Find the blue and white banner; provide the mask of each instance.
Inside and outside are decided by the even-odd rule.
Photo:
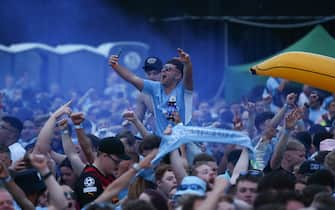
[[[186,126],[179,124],[173,127],[171,135],[166,135],[162,136],[162,142],[160,146],[159,151],[157,155],[152,162],[153,165],[155,165],[159,162],[161,158],[170,152],[175,150],[182,145],[191,142],[211,142],[229,144],[239,145],[247,148],[253,152],[253,148],[251,143],[251,139],[245,134],[241,132],[223,129],[188,126]]]

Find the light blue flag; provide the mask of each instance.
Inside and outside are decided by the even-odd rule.
[[[253,148],[251,143],[251,139],[245,134],[241,132],[223,129],[214,128],[210,128],[190,126],[186,126],[179,124],[173,127],[171,135],[166,135],[162,136],[162,142],[160,146],[159,151],[155,158],[152,161],[152,165],[158,164],[162,157],[178,148],[182,145],[191,142],[212,142],[230,144],[239,145],[248,148],[253,153]]]

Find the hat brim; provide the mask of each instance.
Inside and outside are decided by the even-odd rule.
[[[144,66],[142,67],[145,72],[151,71],[155,71],[160,72],[162,71],[156,67],[150,66]]]
[[[131,159],[128,155],[124,153],[125,154],[121,154],[115,155],[122,160],[130,160]]]

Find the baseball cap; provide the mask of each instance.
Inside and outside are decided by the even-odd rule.
[[[180,185],[177,189],[175,196],[180,196],[188,194],[200,196],[205,196],[206,192],[206,182],[198,177],[194,176],[187,176],[185,177],[184,177]]]
[[[299,168],[298,173],[300,174],[307,175],[307,176],[311,175],[315,172],[319,170],[324,169],[324,166],[321,164],[313,160],[306,160],[308,161],[304,161]]]
[[[15,174],[14,180],[17,185],[25,192],[25,194],[39,193],[43,192],[46,188],[46,187],[39,173],[36,169],[26,169],[28,170],[21,171]]]
[[[162,62],[159,58],[154,56],[149,56],[151,57],[147,57],[145,60],[143,68],[146,71],[151,71],[153,70],[158,71],[160,72],[162,68],[163,67]]]
[[[107,137],[102,139],[101,139],[98,144],[98,151],[109,154],[117,155],[116,156],[123,160],[130,160],[130,157],[125,153],[123,144],[118,137]]]

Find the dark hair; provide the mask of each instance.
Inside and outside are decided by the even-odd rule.
[[[261,129],[260,128],[261,124],[263,124],[266,120],[271,119],[274,117],[274,113],[272,112],[263,112],[261,113],[256,115],[255,122],[255,126],[258,132],[259,131],[260,133]]]
[[[3,119],[2,120],[5,122],[10,124],[10,126],[18,130],[18,133],[22,133],[21,132],[23,128],[23,125],[21,121],[18,118],[10,116],[5,116],[1,118]]]
[[[304,144],[306,151],[310,150],[312,142],[312,139],[310,134],[306,131],[303,131],[296,133],[295,138],[301,142],[303,144]]]
[[[195,164],[200,161],[201,162],[216,162],[214,158],[210,155],[206,153],[200,153],[196,155],[193,160],[193,164]]]
[[[106,202],[93,202],[89,203],[83,207],[83,210],[114,210],[114,205],[112,203]]]
[[[302,193],[303,201],[305,205],[306,206],[310,206],[312,204],[314,197],[314,196],[320,192],[328,192],[327,188],[325,186],[316,184],[310,184],[312,185],[308,185],[303,189]]]
[[[279,192],[273,191],[266,191],[268,192],[263,192],[258,195],[255,200],[254,204],[254,208],[256,209],[260,209],[266,205],[272,205],[276,204],[277,205],[281,205],[285,206],[287,203],[288,202],[293,200],[296,201],[303,203],[302,196],[297,193],[293,191],[277,191]]]
[[[309,178],[308,176],[307,185],[313,184],[317,184],[325,186],[330,186],[331,189],[334,189],[335,184],[333,175],[332,174],[329,170],[324,169],[317,171],[313,173]]]
[[[335,200],[333,196],[329,193],[323,192],[319,192],[321,193],[316,194],[313,200],[313,203],[315,203],[317,209],[334,209],[335,207]]]
[[[59,165],[59,168],[63,167],[67,167],[71,169],[72,169],[72,166],[70,161],[69,158],[66,157]]]
[[[126,130],[124,131],[123,131],[118,134],[117,133],[117,137],[119,137],[119,139],[124,138],[126,138],[127,139],[127,143],[132,146],[133,145],[134,145],[136,141],[135,136],[130,132],[132,131]]]
[[[180,60],[176,59],[171,59],[167,61],[166,64],[171,64],[175,65],[177,69],[181,72],[182,78],[183,76],[183,71],[184,65]]]
[[[282,170],[278,170],[280,171],[273,171],[267,174],[262,178],[258,184],[257,192],[262,192],[272,190],[282,191],[287,190],[294,190],[295,183],[295,179],[293,175],[289,174],[289,173]]]
[[[280,203],[279,202],[278,197],[278,193],[274,191],[265,191],[267,192],[262,192],[257,195],[253,204],[254,209],[261,209],[259,208],[264,207],[270,205],[284,205]]]
[[[131,200],[137,199],[144,190],[149,188],[150,189],[155,189],[158,187],[153,182],[145,180],[143,177],[139,176],[137,176],[133,182],[129,185],[128,190],[128,199]]]
[[[161,142],[161,138],[159,136],[151,134],[152,135],[145,136],[139,146],[139,153],[142,154],[144,150],[149,150],[157,148],[159,148],[159,146]]]
[[[162,179],[166,171],[173,171],[171,166],[167,164],[162,164],[158,166],[155,170],[155,180],[158,181]]]
[[[247,181],[255,183],[259,183],[261,179],[263,176],[263,172],[259,170],[253,169],[248,171],[247,171],[244,173],[240,173],[240,174],[236,181],[236,185],[238,185],[239,182],[243,181]]]
[[[167,199],[164,198],[163,195],[156,190],[151,189],[148,189],[144,190],[145,195],[146,194],[150,197],[150,201],[154,208],[161,210],[168,210]]]
[[[122,204],[122,209],[125,210],[160,210],[155,208],[151,205],[151,204],[146,201],[142,200],[129,200],[131,201],[127,201],[123,206]]]
[[[237,165],[236,164],[239,158],[242,151],[243,150],[238,149],[234,149],[236,150],[232,150],[231,153],[230,151],[227,157],[227,161],[228,163],[232,163],[233,165]]]

